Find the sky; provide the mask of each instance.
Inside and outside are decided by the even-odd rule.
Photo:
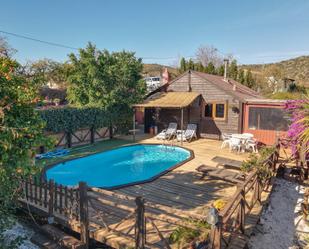
[[[194,58],[198,47],[204,45],[211,45],[217,48],[222,55],[233,54],[240,64],[268,63],[304,55],[309,55],[309,0],[218,0],[214,1],[202,0],[90,0],[29,0],[25,1],[15,0],[0,0],[0,30],[64,45],[75,48],[85,47],[89,41],[95,44],[100,49],[107,49],[111,51],[127,50],[136,52],[136,56],[141,57],[145,63],[158,63],[168,65],[176,65],[180,57]],[[69,53],[77,53],[77,50],[53,46],[24,39],[0,32],[0,36],[5,36],[12,47],[18,50],[14,57],[21,62],[32,61],[44,58],[48,58],[58,61],[67,61]]]

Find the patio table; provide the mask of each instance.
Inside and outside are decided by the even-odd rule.
[[[231,137],[234,138],[240,139],[241,143],[241,152],[245,152],[244,146],[246,143],[246,141],[253,138],[253,135],[251,134],[232,134]]]

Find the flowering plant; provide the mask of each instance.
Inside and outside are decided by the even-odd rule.
[[[285,108],[291,115],[291,123],[289,129],[286,136],[290,139],[290,143],[293,155],[298,158],[298,152],[301,146],[305,144],[306,152],[308,152],[309,140],[309,99],[307,96],[305,99],[299,100],[292,100],[286,101]]]

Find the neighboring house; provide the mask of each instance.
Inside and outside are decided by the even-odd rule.
[[[144,108],[144,124],[145,132],[149,132],[150,127],[155,125],[160,130],[166,127],[169,122],[177,122],[180,129],[181,125],[185,128],[188,123],[196,123],[198,126],[198,133],[201,137],[219,139],[222,133],[240,133],[244,132],[245,119],[249,119],[245,115],[252,115],[248,106],[252,103],[264,99],[257,92],[233,80],[220,76],[203,73],[190,70],[164,85],[155,91],[149,94],[147,98],[143,103],[135,105],[135,108]],[[259,116],[259,120],[263,120],[271,119],[270,112],[266,112],[264,117]],[[281,122],[286,122],[282,114],[281,117],[275,119],[276,123]],[[257,130],[264,126],[256,126],[253,130],[258,137]],[[262,142],[269,144],[274,142],[261,139],[257,138]],[[277,129],[277,125],[271,126],[266,128]],[[249,132],[252,127],[250,126],[245,130]],[[273,104],[271,102],[268,108],[272,108]],[[282,129],[286,129],[286,125],[282,125]]]
[[[279,80],[274,77],[275,76],[271,76],[267,78],[268,88],[269,86],[272,90],[273,88],[273,93],[282,92],[287,92],[290,88],[291,86],[296,84],[295,80],[290,78],[284,78]]]

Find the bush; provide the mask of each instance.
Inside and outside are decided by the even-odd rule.
[[[107,113],[102,109],[94,107],[84,107],[80,108],[70,107],[63,108],[52,108],[43,110],[39,110],[40,115],[42,119],[46,122],[45,130],[51,132],[73,132],[79,129],[84,128],[100,128],[105,127],[110,125],[112,121]]]
[[[66,93],[66,89],[54,89],[47,87],[42,87],[39,91],[40,96],[44,99],[46,99],[46,98],[50,100],[54,99],[58,99],[60,100],[59,103],[61,104],[65,104],[67,102],[66,99],[67,94]]]
[[[253,154],[255,153],[250,154],[248,160],[244,161],[241,166],[241,170],[244,172],[249,172],[254,169],[258,170],[257,171],[258,176],[260,180],[264,180],[268,179],[271,175],[271,170],[268,165],[264,163],[267,158],[273,153],[275,152],[276,148],[274,147],[264,147],[260,149],[259,154],[259,155]]]

